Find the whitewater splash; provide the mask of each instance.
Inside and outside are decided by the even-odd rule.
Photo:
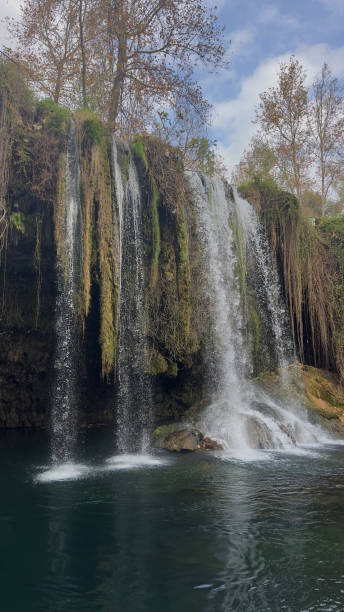
[[[112,471],[120,470],[137,469],[153,467],[164,466],[170,463],[165,459],[158,458],[154,456],[145,454],[127,454],[123,454],[112,457],[107,460],[107,470]]]
[[[91,472],[91,468],[85,465],[66,462],[47,469],[40,473],[35,477],[35,483],[43,483],[56,482],[70,480],[75,480],[89,476]]]
[[[203,247],[205,288],[212,322],[213,346],[209,348],[207,358],[210,376],[210,404],[203,414],[201,426],[210,437],[219,440],[231,455],[243,459],[257,459],[257,449],[270,449],[292,451],[303,446],[329,442],[329,436],[318,427],[308,421],[306,410],[294,402],[281,402],[272,398],[250,380],[248,374],[252,371],[251,360],[246,341],[245,296],[241,294],[238,273],[238,260],[232,227],[234,216],[241,224],[245,241],[244,248],[248,254],[254,257],[261,280],[261,287],[270,322],[277,365],[285,370],[292,357],[291,343],[287,331],[287,317],[282,303],[276,272],[273,268],[263,231],[258,218],[249,203],[243,200],[220,179],[207,177],[196,173],[189,173],[189,180],[194,191],[199,220],[199,238]]]
[[[171,462],[167,459],[145,454],[122,454],[110,458],[106,460],[105,465],[88,465],[71,463],[67,462],[58,465],[54,465],[45,469],[34,477],[34,483],[48,483],[68,481],[83,479],[92,477],[96,477],[105,473],[119,471],[123,471],[161,467],[168,466]]]
[[[123,191],[121,175],[117,160],[116,142],[113,138],[113,154],[119,215],[120,253],[120,303],[118,357],[118,379],[119,387],[117,397],[117,446],[121,453],[136,452],[146,452],[149,446],[149,434],[151,427],[151,409],[152,403],[149,377],[145,373],[145,363],[147,358],[145,326],[146,320],[146,313],[144,287],[143,243],[142,232],[141,195],[136,166],[131,159],[125,195]]]

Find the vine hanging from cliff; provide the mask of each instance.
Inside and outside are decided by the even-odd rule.
[[[144,140],[134,143],[132,149],[138,165],[145,196],[144,201],[144,241],[146,258],[150,266],[148,293],[149,301],[148,334],[152,344],[152,370],[156,373],[168,371],[173,377],[177,373],[176,362],[183,362],[187,356],[200,348],[195,325],[192,331],[192,302],[195,312],[199,312],[194,299],[195,293],[191,277],[190,242],[194,219],[189,210],[192,198],[185,178],[183,166],[177,149],[159,140],[146,136]]]
[[[81,111],[76,117],[76,126],[81,149],[81,172],[83,235],[83,295],[80,307],[82,318],[87,317],[90,305],[92,269],[99,282],[100,294],[100,335],[99,339],[101,350],[101,376],[107,378],[116,371],[116,353],[118,329],[118,315],[119,291],[113,254],[114,241],[112,207],[111,175],[105,136],[102,125],[87,111]]]
[[[313,363],[321,367],[334,368],[344,378],[344,370],[336,342],[337,330],[337,308],[333,288],[333,278],[335,271],[333,260],[329,257],[320,235],[307,219],[303,218],[301,208],[295,196],[258,180],[250,186],[245,188],[245,195],[258,207],[281,274],[286,299],[290,314],[292,335],[296,352],[302,361],[310,360],[309,347],[311,347]]]

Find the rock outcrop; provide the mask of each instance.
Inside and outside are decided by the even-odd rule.
[[[281,384],[280,372],[265,373],[256,379],[256,383],[263,387],[267,391],[278,399],[283,400],[287,391],[289,397],[308,409],[310,418],[318,422],[328,430],[335,434],[344,435],[344,390],[342,386],[339,382],[338,376],[325,370],[298,363],[294,363],[289,366],[288,371],[288,378],[285,384]]]
[[[223,447],[217,442],[207,437],[199,430],[191,425],[187,425],[184,423],[177,423],[158,427],[154,432],[155,445],[159,448],[175,452],[203,450],[223,450]]]

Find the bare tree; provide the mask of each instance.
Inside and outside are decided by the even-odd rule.
[[[208,9],[204,0],[101,0],[97,0],[98,36],[93,46],[92,55],[94,63],[92,98],[96,106],[115,128],[124,135],[152,126],[157,110],[179,110],[182,102],[184,108],[193,108],[204,118],[209,110],[201,89],[192,78],[195,65],[200,61],[211,71],[228,64],[224,58],[225,48],[222,39],[222,29],[218,26],[215,13]]]
[[[36,90],[72,107],[81,100],[84,107],[89,106],[125,137],[151,128],[158,112],[178,113],[181,107],[192,109],[204,120],[208,117],[209,106],[200,87],[193,79],[194,67],[201,62],[210,72],[227,65],[222,29],[218,24],[215,12],[208,7],[206,0],[103,0],[24,0],[21,21],[11,21],[10,30],[17,40],[20,57],[29,69],[30,79]]]
[[[317,76],[312,87],[313,98],[310,105],[309,126],[311,154],[315,160],[317,173],[319,178],[322,207],[322,216],[324,216],[326,204],[330,190],[335,184],[343,169],[343,150],[344,108],[342,89],[325,62],[321,71]]]
[[[279,169],[281,182],[301,200],[303,188],[307,173],[307,134],[308,90],[305,84],[306,74],[301,63],[292,55],[287,63],[281,62],[278,77],[278,84],[260,95],[261,102],[256,110],[256,121],[267,136],[268,142],[276,157],[276,163]]]
[[[78,22],[78,7],[75,0],[26,0],[22,7],[21,21],[10,20],[8,28],[18,43],[17,55],[27,69],[28,79],[37,91],[51,97],[56,103],[65,102],[70,98],[70,86],[76,74],[76,57],[79,47]]]

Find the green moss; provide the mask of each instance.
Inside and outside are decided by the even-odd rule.
[[[163,425],[156,428],[153,432],[153,436],[155,443],[156,447],[163,447],[163,444],[167,437],[173,433],[174,433],[175,429],[175,425],[173,424],[169,424],[171,425]]]
[[[46,99],[37,103],[36,116],[37,121],[41,123],[55,136],[67,135],[69,125],[71,116],[70,112],[67,108],[60,106],[50,99]]]
[[[124,190],[126,189],[129,173],[129,168],[131,160],[131,154],[130,149],[120,144],[117,147],[118,162],[120,167],[121,172],[121,176]]]
[[[161,243],[159,219],[158,207],[159,201],[159,195],[154,179],[151,179],[150,184],[150,204],[152,228],[152,246],[151,269],[151,276],[150,283],[151,289],[155,288],[157,282],[158,274],[159,259],[161,247]]]
[[[147,196],[145,210],[143,214],[144,228],[144,252],[146,256],[150,258],[150,289],[154,290],[157,284],[159,265],[159,259],[161,247],[161,242],[159,218],[159,214],[158,210],[159,206],[160,196],[155,179],[150,171],[148,161],[143,142],[139,140],[131,145],[131,150],[137,164],[142,184],[146,186]]]
[[[185,219],[184,210],[180,207],[176,216],[177,252],[177,283],[179,302],[179,331],[181,344],[186,347],[190,332],[191,304],[190,283],[190,268],[187,227]]]
[[[150,362],[150,371],[149,373],[155,376],[159,374],[162,374],[167,372],[168,368],[168,364],[165,358],[157,351],[153,350],[151,353]]]
[[[111,190],[110,171],[109,160],[99,151],[100,162],[96,164],[98,179],[97,191],[96,193],[99,205],[99,209],[97,229],[98,240],[100,279],[100,312],[101,316],[100,335],[100,341],[102,356],[102,373],[103,377],[108,377],[111,372],[115,370],[117,338],[117,327],[116,322],[118,318],[115,311],[118,307],[118,295],[114,275],[115,271],[112,262],[112,249],[113,245],[112,230],[112,213]],[[99,164],[102,164],[102,172],[99,174]]]
[[[148,163],[146,152],[145,152],[143,143],[140,139],[131,145],[131,150],[133,154],[136,159],[137,160],[142,163],[147,172],[149,168]]]
[[[10,225],[14,228],[21,234],[25,234],[25,217],[23,213],[17,210],[10,215]]]
[[[87,317],[89,308],[92,282],[99,282],[99,301],[100,321],[99,342],[101,350],[101,374],[103,378],[109,379],[110,375],[114,375],[116,367],[116,353],[118,329],[118,313],[119,301],[117,276],[117,271],[114,252],[114,228],[112,212],[112,191],[110,166],[108,149],[103,126],[88,110],[76,112],[76,131],[79,144],[81,159],[81,170],[83,253],[83,263],[82,286],[80,305],[80,313],[83,320]]]
[[[103,142],[104,136],[104,130],[102,124],[95,118],[90,118],[83,121],[84,142],[89,146],[95,145],[99,145]]]
[[[326,368],[335,366],[344,378],[344,355],[339,348],[338,340],[342,326],[335,323],[338,318],[338,308],[334,300],[333,286],[334,266],[324,247],[324,239],[303,215],[302,210],[295,196],[278,188],[266,181],[256,179],[247,186],[244,194],[257,208],[263,221],[281,279],[289,311],[295,352],[303,362]]]
[[[176,378],[178,375],[178,364],[174,362],[169,362],[167,371],[167,375],[171,378]]]

